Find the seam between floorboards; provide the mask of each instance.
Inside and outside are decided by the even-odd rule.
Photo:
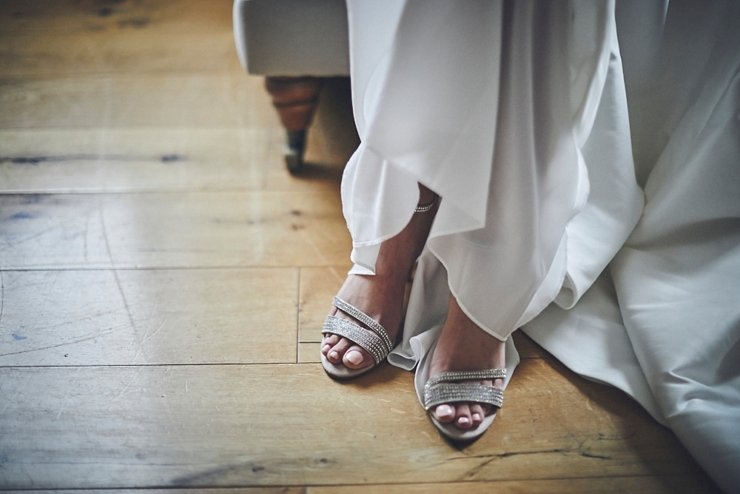
[[[301,291],[302,271],[302,267],[297,267],[297,277],[296,300],[296,320],[295,343],[295,363],[298,364],[299,362],[300,330],[301,326]]]
[[[470,480],[454,480],[435,482],[422,481],[412,482],[347,483],[325,484],[226,484],[190,486],[186,485],[177,486],[169,485],[164,486],[154,485],[136,487],[132,486],[100,487],[30,488],[1,488],[0,492],[25,491],[46,491],[51,492],[63,490],[74,491],[109,490],[173,490],[232,489],[243,488],[248,489],[263,488],[278,489],[282,488],[303,489],[329,487],[358,487],[391,486],[436,485],[482,484],[497,484],[513,482],[535,482],[610,479],[676,478],[697,478],[696,474],[647,474],[640,474],[579,476],[534,478],[528,477],[500,479]]]
[[[296,268],[305,269],[324,269],[342,267],[347,267],[340,264],[332,265],[304,265],[300,266],[290,265],[256,265],[220,265],[208,266],[204,265],[190,266],[145,266],[141,267],[133,266],[121,266],[75,267],[34,267],[24,268],[16,267],[0,268],[0,272],[34,272],[57,271],[111,271],[115,270],[122,271],[151,271],[174,270],[224,270],[275,269],[292,269]]]
[[[79,368],[134,368],[149,367],[153,368],[160,367],[164,368],[171,367],[226,367],[269,366],[311,366],[318,365],[318,362],[297,363],[293,362],[228,362],[224,363],[168,363],[146,364],[80,364],[58,365],[51,364],[39,365],[0,365],[0,369],[29,368],[47,368],[51,369],[60,368],[70,369]],[[405,372],[401,368],[399,372]]]

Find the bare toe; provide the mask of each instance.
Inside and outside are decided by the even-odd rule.
[[[456,414],[455,407],[451,405],[447,404],[443,404],[436,407],[433,412],[434,415],[437,420],[442,423],[449,423],[453,422]]]
[[[466,430],[471,429],[473,426],[471,415],[470,407],[467,403],[458,404],[455,408],[456,409],[455,424],[459,429]]]
[[[471,403],[470,408],[472,423],[473,427],[477,427],[482,421],[485,416],[485,412],[481,404],[477,403]]]
[[[451,297],[446,320],[436,342],[427,375],[433,377],[446,372],[466,372],[491,369],[503,369],[505,365],[505,342],[498,339],[477,326],[460,307],[454,297]],[[484,403],[470,401],[454,403],[450,408],[454,408],[456,414],[451,422],[448,418],[444,423],[451,423],[461,431],[472,431],[480,428],[486,421],[486,417],[496,412],[496,408]],[[471,379],[469,383],[489,387],[495,383],[487,379],[477,380]],[[503,379],[495,379],[496,387],[503,388]],[[435,411],[435,419],[443,423],[439,416],[440,405]],[[463,396],[467,396],[467,391],[463,386],[460,390]],[[459,376],[449,380],[454,383],[459,380]]]
[[[346,351],[353,344],[345,338],[341,338],[339,342],[330,349],[327,355],[327,359],[334,364],[338,364],[342,362],[342,359]]]
[[[369,363],[374,362],[372,356],[358,345],[352,345],[344,354],[342,362],[345,366],[351,369],[358,369],[366,367]]]
[[[337,334],[331,334],[328,336],[324,337],[322,341],[321,351],[326,357],[329,351],[331,350],[333,346],[337,344],[340,338]]]

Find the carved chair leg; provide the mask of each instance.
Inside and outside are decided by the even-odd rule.
[[[306,131],[309,125],[318,102],[319,93],[323,82],[321,78],[307,77],[267,77],[265,83],[266,88],[279,115],[281,121],[287,132],[287,146],[285,152],[285,159],[288,170],[292,173],[298,172],[302,166],[306,137]]]

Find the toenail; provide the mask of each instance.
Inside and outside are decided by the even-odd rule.
[[[322,350],[325,354],[327,352],[331,349],[331,345],[327,344],[325,344],[322,349]]]
[[[338,359],[339,357],[339,355],[337,351],[332,351],[331,353],[330,351],[329,357],[332,359]]]
[[[466,425],[470,424],[470,421],[468,417],[459,417],[458,420],[458,424],[462,425]]]
[[[361,365],[364,359],[360,352],[355,350],[355,351],[348,352],[345,356],[346,360],[355,365]]]
[[[472,419],[475,421],[480,421],[481,419],[481,417],[479,413],[473,413],[472,415]]]
[[[436,412],[438,416],[448,416],[453,415],[454,411],[452,407],[448,405],[441,405],[436,408]]]

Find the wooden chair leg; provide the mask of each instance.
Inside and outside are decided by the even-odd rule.
[[[313,77],[267,77],[265,83],[266,88],[279,115],[281,121],[287,132],[287,138],[285,154],[285,160],[288,170],[292,173],[298,172],[302,168],[306,137],[306,132],[318,102],[318,97],[323,81],[322,79]]]

